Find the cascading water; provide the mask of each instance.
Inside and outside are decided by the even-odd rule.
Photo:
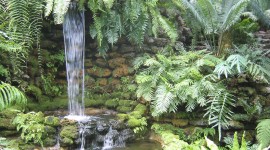
[[[71,2],[69,9],[64,18],[63,29],[65,47],[66,69],[68,85],[69,108],[69,114],[68,118],[72,118],[73,116],[80,117],[84,117],[84,68],[85,34],[85,28],[84,13],[83,11],[79,11],[77,7],[78,7],[76,2]]]

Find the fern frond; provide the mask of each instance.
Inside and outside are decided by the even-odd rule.
[[[27,101],[27,100],[23,93],[15,87],[10,85],[11,84],[3,83],[3,81],[0,85],[0,110],[1,110],[9,106],[18,103],[16,104],[20,104],[25,105]]]
[[[256,128],[257,134],[257,136],[256,136],[262,148],[265,148],[270,145],[270,119],[265,119],[261,121],[260,121]]]
[[[171,104],[172,103],[173,103],[175,97],[173,96],[175,95],[170,92],[172,91],[168,91],[165,85],[160,85],[159,87],[158,85],[155,95],[155,99],[156,99],[153,103],[154,110],[152,114],[154,116],[158,116],[162,114],[163,113],[167,112],[168,109]]]
[[[207,111],[204,116],[208,116],[208,121],[210,125],[213,125],[213,127],[218,127],[219,135],[219,140],[221,140],[221,131],[222,127],[227,127],[228,125],[228,121],[231,120],[232,112],[230,108],[234,106],[234,100],[232,95],[221,89],[220,89],[213,95],[208,103],[211,104],[207,107],[206,111]]]
[[[221,30],[224,32],[226,31],[239,20],[242,13],[244,11],[248,4],[250,0],[239,0],[236,4],[232,6],[228,12],[224,12],[226,13],[224,17],[223,16],[223,21],[221,22],[223,22],[221,26]]]

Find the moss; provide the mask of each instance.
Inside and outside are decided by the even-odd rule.
[[[189,121],[186,119],[173,119],[172,122],[173,125],[177,127],[183,127],[188,125]]]
[[[0,135],[4,137],[13,136],[18,134],[19,132],[15,130],[2,130],[1,132],[0,130]]]
[[[97,107],[104,106],[105,101],[103,100],[98,99],[96,100],[85,100],[85,106],[88,107]]]
[[[133,117],[137,119],[138,119],[142,118],[142,114],[143,115],[140,111],[133,111],[128,115]]]
[[[37,101],[41,101],[42,97],[42,92],[40,88],[36,87],[37,86],[30,84],[32,85],[29,85],[27,89],[27,93],[34,96]]]
[[[1,128],[4,129],[12,129],[10,130],[15,129],[16,129],[16,126],[12,124],[12,119],[6,118],[0,118],[0,130]]]
[[[133,128],[141,126],[142,119],[141,121],[141,119],[137,119],[132,117],[132,118],[129,119],[127,123],[129,127]]]
[[[52,146],[54,146],[57,142],[55,138],[54,138],[49,137],[45,138],[43,142],[45,147]]]
[[[117,111],[122,113],[126,113],[131,111],[131,107],[122,106],[118,106],[117,109]]]
[[[126,114],[117,114],[117,118],[120,120],[124,121],[128,119],[130,117]]]
[[[53,127],[49,126],[45,126],[45,128],[44,128],[46,132],[47,133],[51,135],[51,134],[55,134],[56,133],[56,129]]]
[[[61,140],[62,144],[63,142],[63,146],[70,145],[71,145],[75,142],[71,139],[69,138],[64,138],[62,139]]]
[[[143,114],[146,112],[147,108],[146,106],[142,104],[138,104],[134,109],[134,111],[138,111]]]
[[[119,100],[119,105],[122,106],[127,106],[127,107],[131,106],[131,102],[133,101],[130,100]]]
[[[118,100],[116,99],[111,99],[113,100],[108,100],[105,102],[105,106],[109,108],[116,108],[118,105]]]
[[[66,138],[74,140],[75,139],[78,137],[78,131],[77,126],[67,125],[69,126],[64,126],[61,131],[60,133],[60,137],[62,138]]]
[[[16,115],[20,112],[22,111],[15,109],[11,108],[7,108],[7,109],[1,111],[0,113],[0,117],[6,118],[10,118],[11,119],[15,117],[16,117]]]
[[[52,116],[49,116],[45,117],[45,123],[44,121],[45,125],[55,126],[59,126],[60,124],[60,119],[57,117]]]
[[[42,101],[38,103],[34,102],[31,102],[27,104],[27,108],[31,111],[48,111],[60,109],[67,109],[68,107],[68,98],[65,96],[61,96],[63,97],[59,97],[55,98],[51,101]]]

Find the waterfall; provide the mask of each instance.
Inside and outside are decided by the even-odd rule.
[[[76,2],[71,2],[69,9],[64,18],[63,26],[63,30],[65,47],[66,70],[67,75],[68,87],[69,109],[69,116],[84,116],[84,68],[85,34],[85,28],[84,13],[83,11],[79,11],[77,7],[78,7]]]

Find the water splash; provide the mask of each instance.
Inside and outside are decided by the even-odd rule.
[[[69,9],[65,16],[63,26],[63,30],[65,47],[66,69],[68,85],[69,108],[69,116],[84,116],[84,68],[85,34],[85,29],[84,12],[78,10],[77,2],[71,2]]]

